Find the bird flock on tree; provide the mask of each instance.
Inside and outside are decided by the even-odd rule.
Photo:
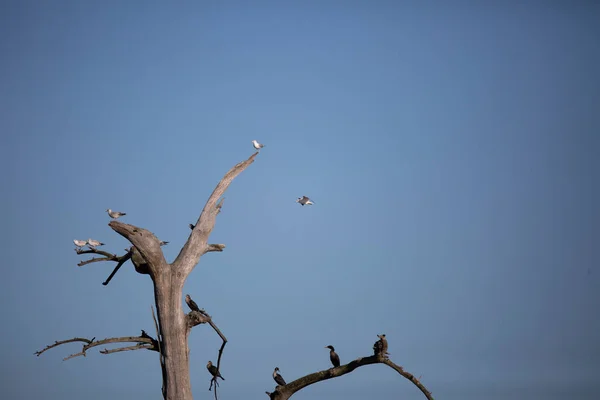
[[[73,240],[76,247],[76,251],[81,251],[86,244],[91,250],[95,250],[96,247],[104,245],[105,243],[89,238],[86,240]],[[384,334],[378,336],[380,339],[373,347],[375,355],[382,354],[387,354],[387,341]],[[330,349],[330,360],[334,368],[340,367],[340,359],[333,346],[329,345],[324,348]],[[195,302],[188,293],[184,299],[189,308],[194,312],[204,313],[204,310],[199,308]],[[219,378],[224,379],[217,367],[209,360],[207,364],[207,369],[214,379]],[[277,366],[273,372],[273,378],[278,386],[285,386],[286,382],[279,372],[279,368]],[[106,211],[110,218],[115,220],[119,218],[127,215],[125,212],[115,211],[109,208]],[[308,196],[301,196],[295,201],[302,206],[309,205],[315,204]],[[254,148],[259,151],[266,146],[253,139],[252,143]],[[158,243],[162,246],[170,243],[162,240]],[[195,228],[195,224],[189,224],[190,230]]]

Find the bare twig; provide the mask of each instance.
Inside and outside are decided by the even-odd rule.
[[[163,378],[162,387],[163,397],[166,398],[166,389],[165,385],[166,383],[164,354],[163,354],[161,345],[162,341],[162,336],[160,332],[159,325],[155,315],[154,309],[151,304],[151,309],[152,315],[154,322],[157,335],[157,340],[160,357],[160,362],[162,374],[162,380]]]
[[[219,200],[223,195],[233,180],[253,162],[258,153],[256,152],[246,160],[239,163],[229,170],[218,184],[207,201],[187,241],[173,263],[173,267],[185,274],[189,274],[198,262],[201,256],[207,252],[208,246],[208,239],[214,227],[217,215],[222,207],[223,199]]]
[[[119,259],[118,263],[115,267],[112,272],[106,280],[106,281],[102,283],[102,284],[106,286],[112,279],[124,263],[132,257],[132,252],[130,251],[127,253]]]
[[[67,360],[79,356],[86,356],[86,351],[93,347],[113,343],[133,342],[139,344],[136,346],[130,346],[136,349],[143,348],[150,350],[159,351],[156,347],[156,341],[149,337],[137,336],[131,336],[127,337],[109,338],[98,341],[95,341],[95,338],[89,339],[78,337],[61,341],[56,341],[54,344],[47,346],[43,349],[34,353],[37,357],[46,351],[60,345],[75,342],[83,342],[84,344],[81,352],[72,354],[62,360]],[[117,351],[109,350],[99,351],[104,354],[108,354]],[[132,348],[123,348],[126,350],[135,350]]]
[[[152,345],[145,344],[139,343],[139,344],[132,346],[125,347],[113,349],[105,349],[98,351],[103,354],[108,354],[125,351],[144,349],[152,349]]]

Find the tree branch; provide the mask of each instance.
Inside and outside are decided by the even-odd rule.
[[[57,341],[53,344],[47,346],[43,349],[34,353],[37,357],[46,351],[61,345],[74,342],[83,342],[84,344],[81,352],[72,354],[69,356],[63,359],[63,361],[79,356],[86,356],[86,351],[91,348],[102,345],[114,343],[133,342],[138,344],[138,345],[125,348],[122,350],[105,350],[99,352],[105,354],[121,351],[139,349],[146,349],[156,351],[158,351],[157,346],[157,341],[154,339],[146,335],[147,336],[133,336],[127,337],[109,338],[98,341],[95,341],[95,338],[89,339],[78,337],[61,341]]]
[[[129,251],[127,253],[119,259],[118,263],[113,270],[107,279],[102,284],[106,286],[112,279],[124,263],[132,257],[132,253],[133,252]]]
[[[433,400],[431,394],[419,380],[412,374],[407,372],[401,367],[391,361],[384,353],[366,357],[362,357],[352,361],[347,364],[313,373],[300,378],[282,386],[276,386],[275,391],[271,393],[267,392],[271,400],[287,400],[295,393],[308,386],[316,383],[322,381],[342,376],[351,372],[360,367],[373,364],[384,364],[388,366],[410,381],[418,387],[428,400]]]
[[[206,249],[205,252],[205,253],[212,252],[222,252],[223,250],[226,246],[223,244],[209,244]]]
[[[223,199],[218,202],[227,189],[231,182],[253,162],[258,153],[256,152],[246,160],[239,163],[229,170],[217,185],[205,205],[187,241],[173,263],[174,268],[181,270],[186,275],[190,273],[198,262],[201,256],[208,251],[208,239],[215,225],[216,217],[222,206]],[[223,251],[221,250],[216,250],[213,246],[213,251]]]
[[[143,260],[147,263],[151,276],[156,276],[161,266],[167,265],[160,244],[160,240],[151,232],[145,229],[141,228],[115,220],[113,220],[108,225],[116,232],[130,241],[143,258]]]

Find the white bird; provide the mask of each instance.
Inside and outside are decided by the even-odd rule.
[[[83,240],[73,240],[74,243],[78,249],[80,249],[87,244],[87,241]]]
[[[296,201],[297,202],[303,206],[306,205],[313,205],[314,203],[306,196],[301,196],[303,197],[299,197]]]
[[[255,140],[253,140],[252,143],[255,149],[259,150],[264,147],[264,144],[261,144],[259,143]]]
[[[88,246],[91,248],[95,248],[96,246],[100,246],[105,244],[101,242],[90,238],[87,241]]]
[[[112,211],[111,209],[107,209],[106,211],[111,218],[116,219],[122,216],[124,216],[127,214],[125,213],[124,213],[116,211]]]

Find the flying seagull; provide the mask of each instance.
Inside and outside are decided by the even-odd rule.
[[[325,347],[330,349],[330,359],[334,367],[339,367],[340,365],[340,359],[333,346],[330,345]]]
[[[296,202],[302,205],[302,206],[307,205],[312,205],[314,204],[312,200],[311,200],[306,196],[302,196],[297,199]]]
[[[286,385],[286,383],[282,376],[278,373],[279,369],[277,366],[274,370],[273,375],[274,380],[275,380],[278,385]]]
[[[261,144],[259,143],[255,140],[253,140],[252,143],[255,149],[259,150],[263,148],[264,146],[264,144]]]
[[[111,218],[116,219],[122,216],[124,216],[128,214],[116,211],[112,211],[111,209],[107,209],[106,211]]]
[[[105,244],[101,242],[90,238],[87,240],[87,244],[90,248],[94,248],[98,246],[104,245]]]
[[[73,240],[74,243],[78,249],[80,249],[87,244],[87,241],[83,240]]]
[[[213,365],[211,361],[208,361],[207,366],[208,371],[209,371],[214,378],[220,377],[223,381],[224,379],[221,375],[216,366]]]
[[[186,303],[191,310],[200,312],[200,309],[194,300],[192,300],[189,294],[186,294],[185,299]]]

